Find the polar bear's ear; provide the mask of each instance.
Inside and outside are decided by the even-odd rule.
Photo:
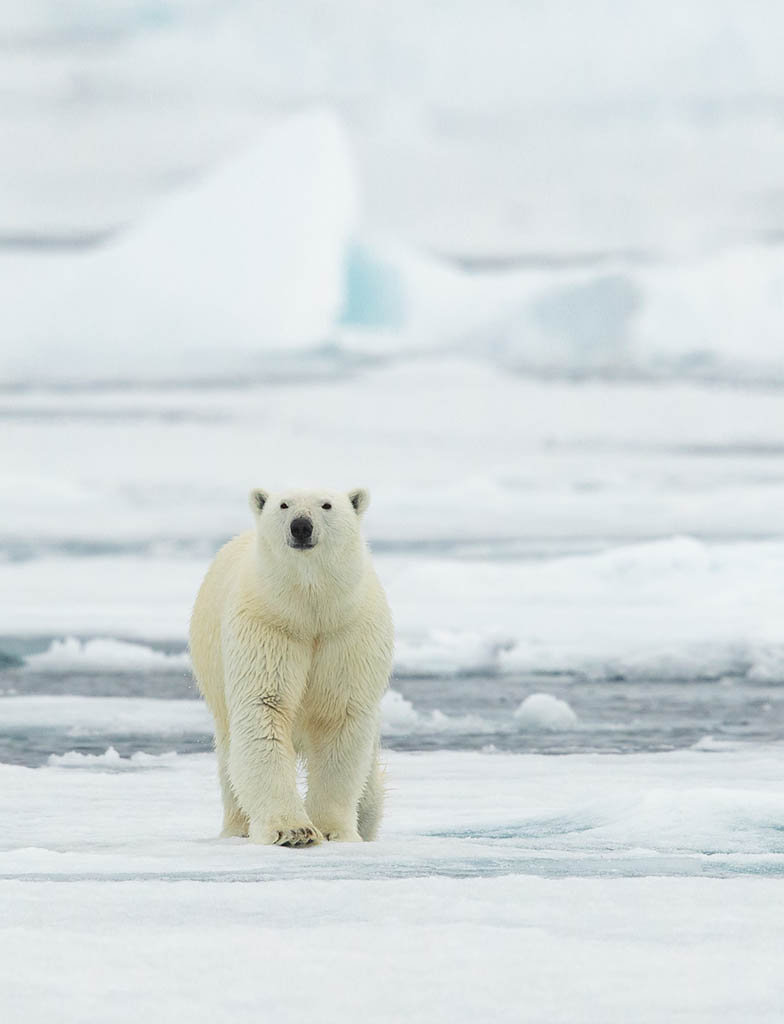
[[[249,504],[252,512],[257,515],[261,513],[268,498],[268,492],[260,489],[252,489],[249,494]]]
[[[359,488],[350,491],[348,495],[352,505],[358,515],[362,515],[366,510],[369,504],[370,496],[368,489]]]

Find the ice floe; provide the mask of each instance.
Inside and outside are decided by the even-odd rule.
[[[170,671],[189,671],[190,660],[186,653],[170,654],[142,644],[107,637],[82,640],[74,637],[67,637],[61,640],[53,640],[47,650],[27,657],[25,665],[38,671],[64,672],[71,671],[93,672],[116,671],[126,672],[155,670]]]

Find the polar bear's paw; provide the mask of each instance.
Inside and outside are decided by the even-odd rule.
[[[306,819],[302,822],[286,820],[273,820],[272,821],[251,823],[249,834],[251,842],[266,845],[275,845],[291,847],[303,847],[318,844],[324,839],[322,833]]]
[[[348,829],[332,829],[324,831],[324,837],[327,841],[336,842],[362,842],[362,838],[356,829],[346,828]]]
[[[303,847],[317,844],[321,841],[323,837],[320,831],[313,826],[308,826],[297,827],[280,829],[276,831],[276,838],[272,841],[276,845],[292,847]]]

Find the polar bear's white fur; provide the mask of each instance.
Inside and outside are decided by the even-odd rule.
[[[369,501],[367,491],[288,491],[273,495],[257,489],[249,496],[256,527],[228,542],[217,555],[200,588],[191,620],[190,643],[195,677],[215,720],[215,739],[224,809],[223,836],[249,835],[257,843],[300,846],[326,839],[348,841],[374,839],[381,814],[383,792],[378,761],[379,703],[387,685],[392,659],[393,637],[389,609],[360,532],[360,521]],[[303,802],[296,785],[296,757],[306,760],[308,777],[307,797]]]

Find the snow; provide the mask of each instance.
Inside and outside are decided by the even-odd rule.
[[[577,716],[567,702],[548,694],[538,693],[527,696],[514,713],[514,718],[521,729],[567,729],[575,727],[578,721]]]
[[[160,1020],[207,1020],[257,1004],[281,1020],[301,1020],[301,1003],[317,1000],[322,1019],[431,1020],[436,1009],[454,1019],[527,1019],[652,1022],[687,1013],[689,1021],[777,1021],[781,1012],[779,876],[784,869],[780,748],[737,748],[721,751],[683,751],[667,755],[546,757],[453,753],[388,755],[388,817],[379,843],[356,846],[323,845],[303,852],[254,846],[243,840],[216,840],[219,801],[212,754],[130,762],[120,771],[113,755],[31,770],[0,765],[0,814],[5,824],[0,843],[0,948],[7,979],[0,992],[3,1018],[135,1020],[142,1011]],[[133,978],[133,998],[117,999]],[[39,964],[50,965],[42,987]]]
[[[37,544],[69,542],[100,554],[100,545],[145,545],[163,556],[182,540],[201,544],[205,556],[216,542],[246,527],[244,497],[250,485],[283,487],[317,478],[348,488],[360,479],[374,491],[368,522],[369,538],[387,543],[504,540],[602,543],[683,534],[719,539],[776,537],[781,529],[778,508],[784,497],[778,462],[784,439],[784,421],[777,392],[708,388],[684,383],[623,385],[597,381],[576,382],[536,381],[461,360],[414,360],[326,379],[277,382],[249,388],[81,391],[41,390],[4,394],[0,406],[14,426],[0,437],[4,462],[0,491],[6,506],[2,536],[44,554]],[[56,517],[45,498],[58,500]]]
[[[343,302],[343,260],[354,216],[354,183],[342,127],[328,111],[315,112],[281,120],[255,147],[164,202],[158,210],[104,246],[78,255],[3,257],[2,300],[6,323],[6,339],[1,366],[6,380],[176,379],[186,363],[192,378],[201,379],[217,372],[240,372],[252,366],[255,353],[321,344],[328,336]]]
[[[784,805],[780,786],[781,748],[735,744],[721,750],[683,750],[665,754],[530,756],[443,751],[409,754],[386,752],[389,805],[381,842],[353,847],[324,845],[307,856],[310,877],[387,877],[433,873],[442,875],[526,873],[547,874],[760,874],[784,871],[784,847],[778,825]],[[17,875],[189,876],[230,871],[282,879],[299,877],[303,862],[290,854],[244,842],[215,840],[220,820],[216,767],[212,754],[167,756],[132,760],[126,770],[118,773],[114,756],[84,760],[65,772],[62,762],[36,769],[1,765],[4,830],[0,871]],[[90,816],[77,812],[88,801]]]
[[[1,995],[10,1019],[65,1019],[81,1020],[134,1021],[141,1014],[169,1023],[183,1018],[207,1023],[223,1014],[241,1016],[252,1006],[292,1024],[302,1020],[302,1002],[318,1000],[320,1020],[428,1021],[437,1013],[454,1020],[578,1020],[599,1024],[629,1021],[656,1022],[680,1014],[697,1024],[718,1020],[740,1023],[752,1005],[756,1021],[771,1024],[780,1016],[781,994],[776,947],[781,924],[767,883],[760,880],[607,879],[546,880],[524,877],[483,879],[397,879],[377,881],[229,883],[128,881],[110,888],[97,882],[43,883],[20,888],[6,882],[4,961],[10,979]],[[30,968],[31,957],[48,965],[46,987]]]

